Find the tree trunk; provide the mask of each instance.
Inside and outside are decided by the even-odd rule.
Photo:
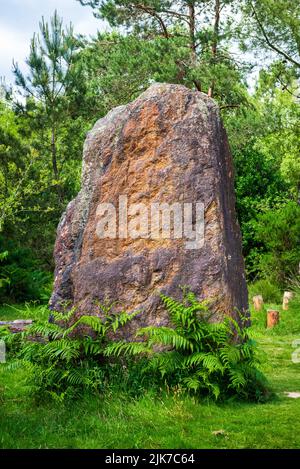
[[[57,155],[56,134],[56,130],[55,126],[54,117],[52,121],[51,134],[51,148],[52,162],[52,166],[54,178],[56,182],[55,186],[57,191],[59,202],[61,204],[63,204],[63,192],[59,182],[59,172],[57,162]]]
[[[215,0],[215,14],[214,19],[213,36],[213,40],[211,48],[213,66],[216,62],[217,53],[219,34],[220,17],[221,7],[221,1],[219,0]],[[208,92],[208,96],[210,97],[214,97],[215,83],[215,79],[213,79],[209,88]]]
[[[192,65],[195,65],[197,57],[196,56],[196,50],[195,29],[195,9],[194,2],[192,1],[188,3],[189,17],[189,27],[190,47],[191,51]]]
[[[51,136],[51,144],[52,160],[52,164],[53,172],[55,180],[58,180],[59,174],[58,175],[57,159],[56,140],[56,136],[55,127],[54,123],[52,123]]]

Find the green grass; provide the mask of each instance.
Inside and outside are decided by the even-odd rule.
[[[49,308],[45,305],[40,305],[37,303],[26,303],[21,305],[10,305],[6,304],[0,307],[0,321],[13,321],[19,319],[46,319],[49,315]]]
[[[294,364],[291,359],[293,341],[300,338],[300,305],[296,301],[288,312],[281,312],[281,324],[272,330],[265,331],[265,312],[253,313],[253,325],[254,337],[262,348],[264,362],[263,369],[277,395],[275,399],[265,404],[230,402],[220,404],[204,401],[200,401],[182,394],[170,395],[163,393],[159,398],[149,393],[136,400],[113,392],[109,395],[96,397],[87,397],[64,405],[53,403],[38,405],[32,400],[24,383],[25,371],[19,370],[12,373],[0,369],[0,438],[0,448],[200,448],[300,448],[300,399],[293,399],[286,397],[285,392],[300,391],[300,364]],[[0,319],[7,319],[9,314],[13,314],[16,320],[15,312],[11,313],[10,309],[4,308],[0,312]],[[221,430],[220,434],[213,434]]]

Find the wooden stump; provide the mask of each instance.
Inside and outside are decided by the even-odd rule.
[[[257,311],[261,311],[261,310],[263,306],[263,299],[262,295],[257,295],[253,297],[253,301],[254,309]]]
[[[267,328],[271,328],[278,324],[279,322],[279,311],[271,309],[267,310]]]
[[[293,292],[287,291],[285,291],[283,296],[283,300],[282,309],[284,310],[288,310],[289,306],[289,301],[294,297]]]

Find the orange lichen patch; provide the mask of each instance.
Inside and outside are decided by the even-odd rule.
[[[123,147],[124,158],[131,154],[137,155],[146,153],[149,156],[151,156],[160,142],[162,138],[158,120],[159,116],[159,110],[156,103],[150,102],[139,111],[136,116],[130,118],[126,123],[122,131]]]
[[[157,155],[157,149],[163,141],[158,120],[159,112],[157,105],[150,103],[149,104],[127,122],[122,130],[120,149],[122,153],[120,158],[114,158],[106,171],[101,178],[101,181],[97,190],[99,203],[112,203],[116,209],[117,237],[119,228],[118,224],[119,218],[119,195],[126,195],[128,205],[142,203],[147,207],[150,216],[150,207],[152,202],[168,201],[168,194],[174,193],[173,184],[172,162],[171,155],[164,151]],[[170,247],[174,242],[170,239],[153,240],[149,239],[133,239],[129,237],[125,239],[98,239],[96,230],[97,222],[96,206],[90,214],[83,241],[82,260],[86,257],[90,260],[99,256],[103,256],[108,259],[117,258],[130,249],[137,254],[146,249],[150,251],[159,247]],[[151,230],[149,218],[149,236]],[[169,171],[162,171],[169,168]]]

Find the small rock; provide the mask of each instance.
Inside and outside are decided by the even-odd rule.
[[[26,324],[31,324],[34,322],[31,320],[15,320],[11,323],[14,324],[21,324],[28,325]]]
[[[228,435],[226,431],[222,429],[214,431],[211,433],[215,436],[222,436],[227,437]]]
[[[294,398],[295,399],[300,398],[300,392],[285,392],[286,396],[290,398]]]

